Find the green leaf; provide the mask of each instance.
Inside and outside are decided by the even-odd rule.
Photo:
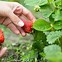
[[[53,12],[54,11],[50,5],[44,5],[43,7],[42,5],[40,11],[42,15],[44,18],[48,18]]]
[[[62,37],[62,31],[57,31],[53,32],[50,32],[47,36],[47,41],[50,45],[51,44],[55,43],[55,41]]]
[[[55,2],[55,0],[48,0],[49,3],[55,7],[56,7]]]
[[[61,50],[60,46],[56,45],[48,45],[50,46],[46,46],[44,49],[44,53],[47,55],[55,54],[57,52],[61,52]]]
[[[62,21],[56,21],[53,25],[54,29],[58,30],[61,29],[62,29]]]
[[[59,5],[58,8],[61,9],[62,9],[62,5]]]
[[[42,51],[46,43],[46,37],[45,33],[44,33],[41,31],[37,31],[35,30],[33,34],[34,39],[33,42],[34,40],[33,44],[33,48],[39,50],[37,51]]]
[[[37,31],[35,30],[33,34],[34,40],[34,41],[38,41],[42,40],[43,42],[46,41],[46,37],[45,33],[44,33],[41,31]]]
[[[37,19],[39,20],[35,21],[34,25],[33,23],[33,28],[36,30],[41,31],[45,31],[50,30],[51,27],[49,23],[42,19]]]
[[[56,45],[50,45],[44,48],[45,58],[51,61],[52,62],[61,62],[62,60],[62,54],[60,46]]]
[[[34,6],[39,4],[39,0],[25,0],[24,2],[25,4],[30,6]]]
[[[62,11],[58,10],[57,10],[54,12],[56,13],[51,16],[53,17],[55,21],[62,20]]]
[[[48,0],[25,0],[25,4],[31,6],[42,5],[44,5],[48,3]]]
[[[38,41],[35,41],[32,46],[32,47],[34,50],[38,50],[38,52],[42,51],[44,47],[44,42],[43,44],[42,40]]]
[[[41,4],[41,6],[47,4],[48,2],[48,0],[41,0],[40,6]]]
[[[57,6],[62,5],[62,0],[56,0],[55,2]]]

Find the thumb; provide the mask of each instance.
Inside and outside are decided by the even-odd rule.
[[[12,12],[10,12],[10,14],[8,16],[14,24],[18,26],[23,27],[24,25],[23,21],[16,15]]]
[[[7,47],[5,47],[1,49],[0,52],[0,58],[4,55],[7,50]]]

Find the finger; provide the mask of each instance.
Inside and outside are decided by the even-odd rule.
[[[34,22],[36,19],[33,15],[29,10],[22,6],[20,7],[19,6],[18,11],[19,9],[20,8],[20,11],[22,10],[21,14],[22,13],[24,15],[30,20]]]
[[[24,25],[23,21],[19,19],[19,17],[12,12],[10,12],[10,14],[8,16],[14,24],[18,26],[23,27]]]
[[[30,20],[34,22],[36,20],[32,13],[24,7],[21,5],[19,6],[15,9],[15,13],[19,14],[23,14],[24,15]]]
[[[17,27],[19,30],[22,36],[26,36],[26,34],[22,28],[21,27]]]
[[[21,15],[22,13],[23,12],[21,7],[17,7],[13,12],[17,15]]]
[[[17,26],[16,26],[19,31],[20,32],[22,36],[26,36],[26,34],[22,28]],[[17,16],[21,19],[19,15]]]
[[[4,23],[2,24],[6,26],[16,34],[19,34],[19,31],[16,27],[11,21],[9,18],[6,18],[4,22],[2,22]]]
[[[16,26],[12,23],[10,23],[7,27],[13,32],[18,35],[19,33],[20,35],[20,33]]]
[[[35,18],[31,12],[25,8],[23,8],[23,14],[30,20],[34,22],[35,22],[36,19]]]
[[[7,47],[5,47],[1,49],[0,52],[0,57],[2,57],[5,53],[7,49]]]
[[[18,17],[22,20],[24,20],[31,21],[24,16],[24,15],[22,15]]]
[[[22,27],[18,27],[16,28],[14,24],[10,23],[12,24],[10,24],[7,26],[10,30],[16,34],[20,34],[20,32],[22,36],[25,36],[26,35],[24,31],[22,31],[24,30],[20,28]]]

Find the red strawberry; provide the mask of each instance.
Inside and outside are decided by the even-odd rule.
[[[25,32],[28,33],[32,32],[32,28],[33,22],[31,21],[21,20],[24,22],[24,26],[22,27]]]
[[[0,43],[3,43],[4,41],[4,35],[2,30],[0,28]]]

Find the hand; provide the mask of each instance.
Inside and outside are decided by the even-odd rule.
[[[5,48],[1,48],[0,51],[0,58],[4,55],[7,49],[7,47],[3,47]]]
[[[33,16],[31,12],[24,7],[18,3],[14,2],[4,2],[0,1],[0,17],[1,15],[0,19],[0,23],[6,26],[12,30],[15,34],[20,34],[21,32],[22,36],[25,36],[26,35],[22,28],[19,28],[25,25],[24,24],[22,21],[22,17],[24,19],[28,18],[27,19],[34,22],[35,21],[35,17]],[[4,9],[3,10],[3,8],[4,8]]]

